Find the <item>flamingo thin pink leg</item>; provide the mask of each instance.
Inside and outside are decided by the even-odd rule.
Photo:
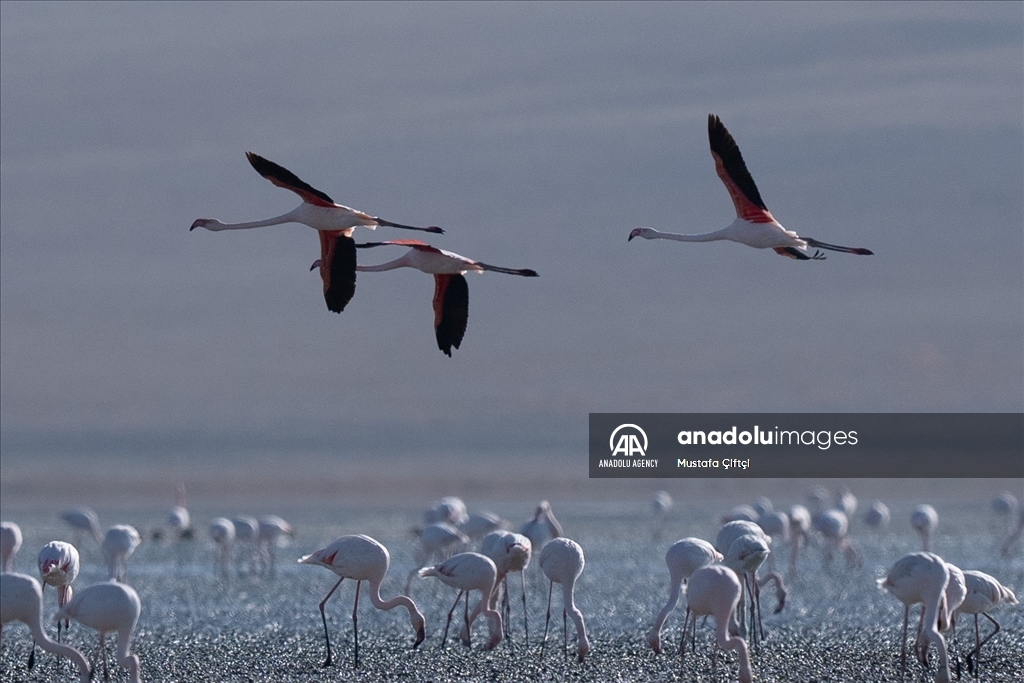
[[[331,666],[332,660],[331,650],[325,612],[325,606],[327,602],[336,590],[345,577],[342,577],[328,593],[318,606],[321,613],[324,628],[327,654],[324,662],[321,666],[326,667]]]

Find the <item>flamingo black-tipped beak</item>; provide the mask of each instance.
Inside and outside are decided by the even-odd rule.
[[[428,232],[438,234],[444,234],[445,231],[441,228],[437,226],[430,226],[425,230]]]
[[[417,635],[413,647],[415,649],[424,641],[425,637],[425,627],[421,626],[417,631]]]

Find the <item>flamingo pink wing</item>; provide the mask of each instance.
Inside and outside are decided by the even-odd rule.
[[[775,220],[765,205],[735,141],[719,118],[709,114],[708,123],[708,130],[711,152],[715,162],[717,173],[725,185],[732,199],[738,216],[745,220],[756,223],[767,223]]]
[[[333,207],[338,206],[327,194],[314,188],[307,183],[298,178],[295,174],[279,165],[251,152],[246,152],[247,159],[258,173],[275,185],[292,191],[299,195],[304,202],[318,206]]]
[[[451,358],[451,347],[458,349],[464,336],[468,320],[468,286],[463,274],[435,274],[435,291],[433,301],[433,306],[435,317],[435,331],[437,343],[440,350]]]
[[[323,282],[323,289],[325,301],[329,310],[337,313],[341,313],[354,295],[356,279],[356,249],[354,240],[343,231],[318,231],[321,244],[320,274]]]

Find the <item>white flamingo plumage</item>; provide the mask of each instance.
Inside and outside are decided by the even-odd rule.
[[[6,624],[16,621],[20,621],[28,626],[36,644],[45,650],[70,659],[75,663],[79,670],[81,683],[87,683],[91,678],[90,666],[84,656],[77,650],[67,645],[51,640],[43,628],[42,621],[43,606],[42,601],[42,588],[35,578],[24,574],[4,572],[0,574],[0,631]]]
[[[117,632],[117,663],[129,671],[129,676],[132,683],[140,683],[140,662],[138,656],[129,652],[132,635],[141,613],[141,602],[136,591],[127,584],[111,581],[97,584],[80,590],[69,602],[58,610],[53,620],[71,619],[100,632],[100,647],[104,654],[104,666],[106,671],[105,635],[111,632]]]
[[[495,588],[491,595],[489,606],[493,609],[496,605],[498,593],[502,592],[502,606],[503,622],[508,638],[510,627],[510,605],[507,574],[515,572],[520,573],[524,616],[524,627],[526,643],[529,641],[526,599],[525,568],[529,565],[532,555],[532,544],[526,536],[504,530],[496,530],[483,537],[481,544],[481,553],[487,556],[495,563],[497,574]]]
[[[909,611],[912,604],[923,603],[922,626],[921,632],[922,646],[918,650],[919,659],[925,664],[928,644],[935,644],[939,657],[939,665],[935,679],[936,683],[949,683],[949,664],[945,640],[940,632],[946,628],[948,619],[945,594],[950,574],[947,564],[938,556],[929,552],[915,552],[905,556],[895,563],[885,579],[879,579],[878,584],[903,603],[905,608],[901,641],[901,673],[906,668],[906,640]]]
[[[504,529],[508,523],[495,513],[485,511],[469,514],[464,521],[458,524],[456,528],[472,540],[481,540],[489,534]]]
[[[0,571],[5,572],[13,572],[16,555],[22,544],[23,540],[21,529],[16,523],[5,521],[0,523]]]
[[[438,522],[444,522],[457,527],[465,522],[468,518],[468,514],[466,506],[463,500],[456,496],[447,496],[437,501],[433,502],[424,512],[424,519],[426,524],[430,524]]]
[[[424,228],[394,223],[336,203],[325,193],[314,188],[283,167],[252,152],[246,152],[246,157],[256,171],[273,184],[296,193],[302,200],[302,204],[288,213],[263,220],[231,224],[226,224],[216,219],[200,218],[191,225],[190,231],[198,227],[213,231],[247,229],[289,223],[300,223],[316,229],[320,237],[321,247],[320,272],[323,282],[324,297],[329,310],[340,313],[355,293],[356,261],[355,243],[351,236],[357,226],[372,229],[381,226],[437,233],[444,233],[441,228],[434,226]]]
[[[870,504],[864,515],[864,522],[869,528],[876,529],[882,529],[886,527],[890,521],[891,515],[888,506],[878,500],[873,500]]]
[[[690,242],[706,242],[724,240],[737,242],[756,248],[771,248],[781,255],[800,260],[821,260],[825,258],[818,249],[823,249],[861,255],[873,255],[870,250],[829,244],[810,238],[802,237],[780,225],[768,210],[744,161],[736,142],[717,116],[708,114],[708,132],[711,151],[718,174],[732,198],[737,216],[733,223],[723,229],[708,233],[688,235],[661,232],[647,227],[634,229],[627,238],[663,239]],[[817,248],[812,255],[808,255],[808,247]]]
[[[469,302],[468,285],[463,275],[468,272],[497,272],[528,277],[537,277],[537,272],[531,269],[513,269],[491,265],[431,246],[418,240],[403,239],[355,245],[359,248],[370,248],[389,245],[410,247],[409,251],[397,259],[378,265],[362,265],[355,267],[358,272],[381,272],[406,267],[413,268],[434,276],[435,284],[433,302],[435,337],[439,349],[450,357],[452,348],[459,349],[467,327]],[[322,259],[314,262],[311,269],[318,266],[323,270]]]
[[[682,585],[696,570],[722,560],[723,556],[708,542],[698,538],[688,537],[678,541],[669,548],[665,556],[670,578],[668,601],[657,616],[653,625],[647,636],[647,642],[655,653],[661,653],[661,631],[664,623],[669,615],[675,608],[681,593]]]
[[[411,598],[400,594],[386,601],[380,597],[380,587],[390,565],[390,555],[386,547],[371,537],[363,535],[346,535],[337,539],[325,547],[299,559],[299,563],[325,567],[339,576],[338,580],[320,603],[319,608],[323,621],[327,653],[323,666],[329,666],[333,663],[324,606],[344,579],[348,578],[357,581],[352,615],[355,647],[354,664],[358,668],[359,650],[357,614],[360,587],[363,581],[368,582],[371,602],[378,610],[387,611],[402,606],[408,611],[410,620],[416,635],[413,648],[417,647],[425,638],[424,617]]]
[[[739,683],[751,683],[752,673],[747,643],[741,636],[730,636],[728,628],[733,614],[737,609],[742,591],[740,581],[735,572],[723,565],[711,565],[697,570],[690,576],[687,586],[687,610],[683,628],[683,636],[680,646],[681,661],[685,659],[686,628],[689,621],[695,631],[696,616],[712,615],[715,620],[715,634],[717,647],[736,651],[739,659]],[[713,672],[718,657],[713,659]]]
[[[541,551],[539,562],[540,568],[549,580],[549,593],[544,635],[541,651],[542,658],[547,635],[550,616],[551,593],[556,582],[561,585],[563,593],[563,653],[567,642],[567,630],[566,615],[573,620],[577,633],[577,654],[579,662],[583,662],[591,647],[582,613],[575,604],[574,595],[575,584],[584,569],[585,563],[584,553],[580,545],[574,541],[560,536],[547,543]]]
[[[410,592],[413,577],[417,576],[419,569],[434,559],[442,559],[451,555],[456,549],[469,544],[469,537],[447,522],[434,522],[414,531],[418,542],[414,560],[415,566],[408,575],[405,589],[406,593]]]
[[[938,516],[936,510],[931,505],[923,504],[918,506],[912,511],[911,518],[911,525],[918,533],[921,537],[924,552],[930,551],[931,541],[931,536],[938,523]]]
[[[129,525],[115,525],[106,532],[102,544],[102,549],[108,564],[109,578],[121,582],[125,581],[127,570],[127,561],[141,542],[141,538],[137,530]]]
[[[295,531],[293,526],[277,515],[269,515],[259,518],[258,523],[257,544],[261,557],[266,563],[268,577],[273,578],[275,574],[276,547],[280,544],[284,544],[289,539],[294,537]]]
[[[554,516],[549,501],[543,500],[537,506],[533,518],[522,525],[519,532],[530,540],[533,553],[539,553],[550,540],[562,536],[563,532],[561,525]]]
[[[64,511],[60,516],[72,529],[72,544],[78,547],[82,546],[82,536],[89,535],[94,539],[98,546],[102,545],[102,540],[98,516],[91,508],[81,507]]]
[[[435,576],[448,586],[460,590],[448,614],[442,642],[444,646],[453,613],[463,595],[466,594],[464,617],[464,624],[460,634],[461,641],[468,648],[471,644],[470,636],[472,624],[478,615],[483,614],[489,621],[490,637],[484,646],[485,650],[494,649],[503,638],[503,625],[500,613],[490,607],[490,599],[497,581],[497,570],[493,561],[484,555],[472,551],[457,554],[434,566],[421,568],[418,573],[421,578]],[[480,590],[481,598],[471,614],[468,609],[469,593],[474,590]]]
[[[1018,601],[1013,591],[1003,585],[995,578],[983,572],[972,570],[963,571],[966,593],[964,599],[953,613],[953,618],[960,614],[969,614],[974,616],[975,648],[967,655],[968,669],[977,676],[981,647],[1000,631],[1000,624],[987,613],[1002,604],[1017,605]],[[982,640],[980,635],[978,615],[986,617],[994,626],[994,630]]]
[[[219,570],[221,576],[226,582],[229,578],[230,553],[236,534],[235,524],[230,520],[224,517],[218,517],[211,521],[209,528],[209,533],[211,538],[217,546],[217,559],[214,567]]]
[[[80,560],[78,550],[70,543],[58,541],[54,541],[43,546],[38,555],[38,568],[42,582],[42,588],[44,592],[46,585],[56,586],[57,592],[58,607],[62,607],[73,598],[73,589],[71,585],[78,576],[80,569]],[[61,622],[58,621],[58,641],[60,640]]]

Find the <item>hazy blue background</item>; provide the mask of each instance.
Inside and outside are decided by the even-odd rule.
[[[524,451],[576,453],[584,477],[587,414],[592,411],[1019,411],[1024,409],[1024,9],[1020,3],[855,4],[78,4],[4,3],[0,7],[0,181],[0,403],[3,452],[325,450],[339,453]],[[431,277],[415,271],[360,274],[355,298],[341,316],[326,311],[318,275],[307,270],[320,251],[312,229],[297,225],[224,233],[187,230],[197,216],[240,222],[278,215],[298,204],[295,195],[271,185],[248,167],[246,149],[275,160],[342,203],[397,221],[445,226],[435,245],[490,263],[539,270],[540,279],[470,275],[470,321],[462,349],[443,357],[432,338]],[[784,226],[820,240],[874,249],[873,258],[831,254],[826,262],[796,262],[740,245],[625,241],[634,226],[700,233],[730,224],[734,212],[707,150],[706,116],[718,113],[737,139],[768,206]],[[357,240],[410,236],[384,229],[356,233]],[[360,255],[368,264],[400,255],[377,250]]]

